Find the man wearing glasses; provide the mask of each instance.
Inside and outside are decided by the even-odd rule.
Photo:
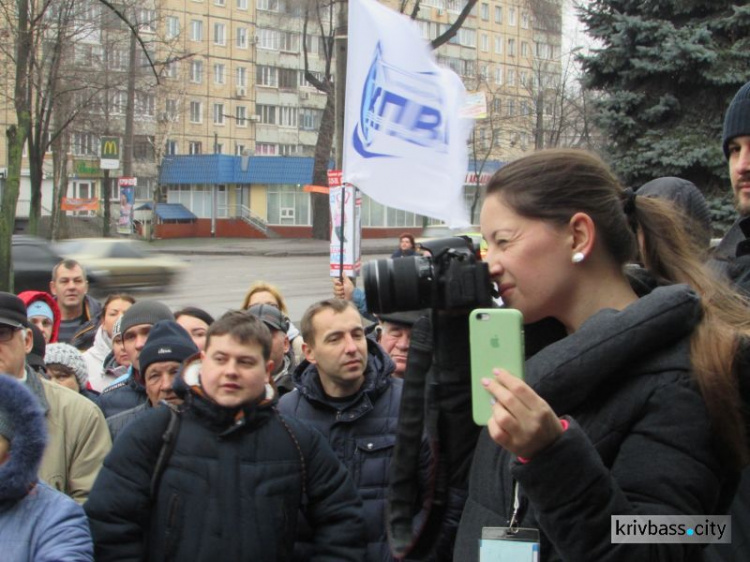
[[[94,403],[82,396],[44,379],[26,364],[26,355],[32,350],[33,336],[28,324],[25,305],[16,295],[0,291],[0,376],[11,376],[24,383],[37,398],[45,414],[49,435],[38,476],[50,485],[82,504],[86,500],[104,459],[111,447],[109,432],[102,413]]]

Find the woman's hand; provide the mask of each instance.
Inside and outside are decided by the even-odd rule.
[[[518,457],[530,460],[537,453],[555,442],[563,432],[561,421],[546,402],[526,383],[502,369],[494,369],[495,379],[482,379],[482,383],[486,390],[494,397],[493,414],[488,423],[489,434],[495,442]]]

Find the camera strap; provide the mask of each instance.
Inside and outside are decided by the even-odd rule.
[[[423,316],[413,325],[401,400],[396,444],[391,463],[391,471],[387,499],[388,504],[386,525],[392,554],[400,559],[408,555],[417,558],[432,549],[442,521],[441,510],[435,508],[436,469],[431,470],[427,490],[420,489],[420,461],[425,424],[425,403],[427,375],[432,365],[433,347],[432,324],[429,318]],[[420,526],[415,531],[414,520],[421,510],[427,512]],[[433,459],[437,456],[436,447],[431,443]]]

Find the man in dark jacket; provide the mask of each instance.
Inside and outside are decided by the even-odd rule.
[[[236,560],[289,561],[297,535],[297,514],[301,511],[315,531],[311,561],[361,561],[364,554],[364,532],[361,503],[349,476],[321,435],[305,424],[282,416],[273,408],[277,398],[269,381],[271,334],[258,318],[239,311],[227,313],[209,328],[205,349],[198,358],[185,364],[174,389],[185,401],[181,414],[174,414],[167,408],[155,408],[126,427],[104,465],[85,508],[90,521],[97,561],[183,560],[200,561]],[[172,419],[180,420],[171,452],[159,466],[156,461],[165,454],[163,434]]]
[[[147,401],[147,396],[142,375],[140,370],[139,357],[153,325],[160,320],[174,320],[174,316],[168,307],[161,302],[144,300],[133,304],[122,316],[120,328],[122,335],[124,347],[131,364],[127,374],[106,388],[99,397],[98,404],[106,418],[140,405]]]
[[[750,81],[737,92],[726,113],[723,132],[723,149],[728,161],[729,174],[737,208],[740,216],[724,237],[716,249],[710,264],[750,296]],[[750,559],[750,469],[746,468],[743,472],[736,496],[731,508],[733,533],[731,545],[710,545],[706,550],[705,559],[712,562],[742,560]],[[750,400],[750,389],[747,382],[740,378],[740,387],[746,406]]]
[[[274,306],[266,304],[258,304],[248,308],[247,312],[261,319],[272,333],[271,359],[274,363],[272,374],[272,379],[280,397],[294,389],[294,385],[292,381],[292,374],[296,366],[293,351],[287,333],[289,329],[289,321],[281,310]]]
[[[729,174],[739,217],[723,238],[715,250],[710,264],[750,295],[750,81],[737,92],[726,113],[722,139],[724,153],[728,162]]]
[[[50,293],[56,298],[61,314],[61,320],[59,328],[58,341],[71,344],[83,352],[92,346],[100,322],[101,306],[99,302],[88,296],[88,282],[86,272],[83,266],[75,260],[64,260],[53,268],[50,286]]]
[[[320,431],[349,470],[364,502],[364,511],[367,530],[367,561],[391,560],[385,529],[385,500],[391,459],[394,449],[403,381],[392,376],[394,363],[378,344],[366,337],[360,314],[351,302],[333,299],[314,304],[304,314],[301,325],[306,360],[295,370],[294,379],[297,389],[282,398],[279,405],[281,413],[307,422]],[[423,473],[430,460],[425,442],[423,443]]]

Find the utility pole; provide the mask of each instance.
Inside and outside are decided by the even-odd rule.
[[[128,177],[133,177],[133,151],[134,129],[135,94],[136,74],[136,51],[137,43],[135,33],[131,32],[129,54],[129,62],[127,88],[127,96],[125,118],[125,130],[122,155],[123,159],[123,176]]]
[[[348,22],[348,2],[341,1],[339,5],[337,28],[334,36],[335,40],[336,71],[335,82],[335,116],[336,120],[335,137],[335,153],[336,168],[340,170],[343,168],[344,123],[345,111],[346,72],[348,45],[347,46]]]

